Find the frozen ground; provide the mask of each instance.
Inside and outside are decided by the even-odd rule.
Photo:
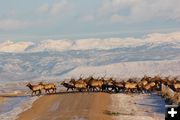
[[[4,103],[0,104],[0,120],[15,120],[18,114],[30,108],[32,104],[38,97],[33,97],[22,96],[18,97],[9,97],[5,98]]]
[[[154,95],[136,94],[115,94],[111,95],[112,100],[112,104],[110,107],[109,111],[107,111],[107,114],[112,115],[115,120],[164,120],[165,118],[165,103],[163,99],[161,97],[154,94]]]

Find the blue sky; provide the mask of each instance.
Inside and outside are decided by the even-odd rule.
[[[52,39],[63,39],[96,38],[121,37],[138,37],[143,36],[150,33],[166,33],[180,31],[180,0],[0,0],[0,41],[9,40],[22,41]]]

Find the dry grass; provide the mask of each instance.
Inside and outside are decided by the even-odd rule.
[[[135,115],[132,113],[128,114],[130,113],[124,113],[116,112],[107,110],[103,112],[105,113],[104,114],[112,116],[125,115]]]

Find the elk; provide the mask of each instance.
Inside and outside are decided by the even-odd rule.
[[[180,93],[175,93],[173,97],[171,98],[173,103],[178,104],[176,105],[180,104]]]
[[[80,82],[73,80],[71,80],[70,83],[72,83],[76,89],[80,92],[82,92],[82,90],[86,90],[87,88],[87,83],[85,82]]]
[[[114,82],[114,84],[116,92],[119,92],[123,90],[125,86],[124,85],[124,81],[120,82]]]
[[[39,85],[42,85],[44,90],[45,90],[46,93],[50,93],[50,90],[52,90],[52,92],[56,93],[56,85],[53,83],[47,83],[45,84],[41,82],[40,81]]]
[[[147,80],[143,80],[139,82],[143,85],[143,86],[149,83],[148,82]]]
[[[26,86],[30,88],[31,91],[32,89],[32,95],[31,93],[32,97],[34,92],[36,96],[36,93],[38,90],[39,94],[38,92],[39,96],[41,94],[41,90],[45,87],[41,85],[33,85],[30,83],[29,82]]]
[[[67,88],[67,92],[70,88],[73,92],[73,89],[76,87],[71,83],[67,83],[64,81],[60,84]]]
[[[153,91],[153,89],[155,86],[156,85],[155,82],[151,82],[149,83],[144,86],[142,86],[143,88],[143,94],[145,92],[149,92]]]
[[[126,82],[124,88],[125,86],[125,90],[129,92],[129,91],[133,92],[138,89],[138,84],[134,82],[130,83],[131,82]]]
[[[175,83],[174,86],[175,91],[179,92],[180,90],[180,83]]]
[[[148,80],[146,76],[142,79],[140,80],[142,81],[138,82],[138,91],[143,92],[143,86],[147,85],[149,80],[149,78]]]
[[[87,82],[85,80],[85,78],[84,80],[81,74],[79,78],[76,82],[81,83]],[[73,80],[72,78],[71,80]]]
[[[101,90],[102,88],[102,86],[104,82],[103,81],[105,80],[100,79],[102,80],[90,79],[87,84],[88,84],[89,91],[90,90],[96,91],[94,90],[96,89],[97,90]]]
[[[152,78],[145,75],[140,81],[145,83],[143,84],[147,84]]]
[[[115,85],[114,86],[115,81],[111,78],[110,79],[105,81],[105,79],[102,86],[102,90],[105,91],[112,92],[113,91],[117,91]]]

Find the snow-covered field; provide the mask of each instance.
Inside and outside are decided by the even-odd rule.
[[[69,77],[73,76],[77,78],[82,74],[83,75],[89,77],[87,76],[93,75],[99,77],[97,76],[102,76],[106,75],[106,77],[121,78],[119,79],[127,78],[131,78],[135,77],[140,78],[144,76],[144,75],[153,76],[157,75],[168,76],[168,75],[173,76],[179,76],[180,74],[180,68],[179,70],[180,64],[180,60],[173,60],[169,61],[165,60],[166,61],[147,61],[129,62],[125,62],[113,64],[100,66],[84,66],[78,67],[64,75],[65,76],[69,76]]]
[[[115,94],[111,95],[112,100],[112,104],[109,109],[108,114],[111,114],[115,119],[116,120],[154,120],[164,120],[165,118],[165,105],[164,101],[161,97],[154,94],[152,95],[138,94]]]

